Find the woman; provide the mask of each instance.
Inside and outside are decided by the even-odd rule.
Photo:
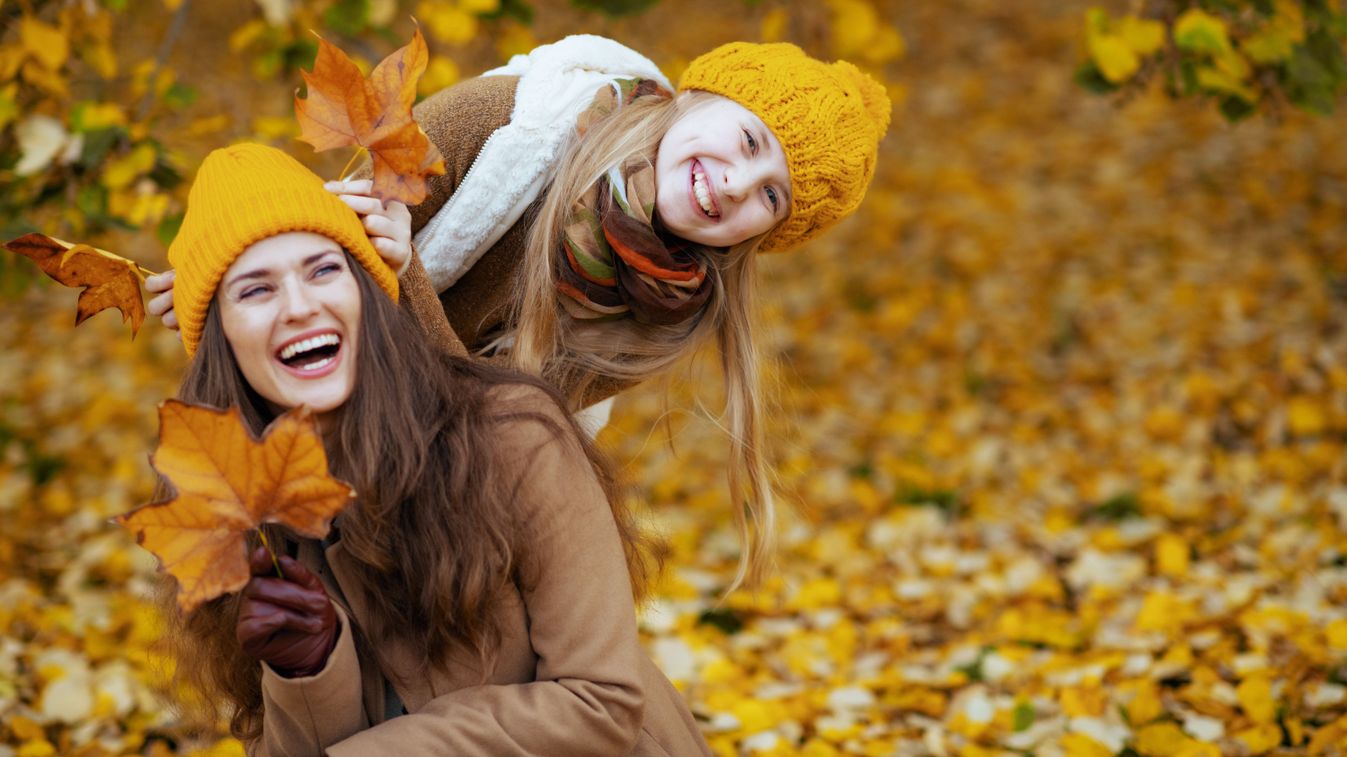
[[[753,323],[755,253],[785,250],[805,242],[855,210],[867,188],[892,107],[882,86],[847,62],[823,63],[790,44],[729,43],[693,60],[683,75],[677,96],[652,62],[611,40],[579,34],[513,59],[511,64],[433,95],[416,107],[416,116],[447,161],[447,174],[430,180],[430,195],[409,214],[419,253],[402,277],[409,304],[432,337],[450,349],[495,357],[558,386],[572,411],[591,406],[646,378],[662,374],[711,339],[718,340],[726,391],[724,423],[730,438],[729,481],[744,549],[733,585],[759,575],[770,555],[775,511],[761,440],[762,407]],[[401,214],[368,197],[368,180],[329,184],[354,209],[377,221],[370,233],[400,238]],[[389,243],[379,248],[400,269],[402,245]],[[162,297],[151,303],[151,312],[163,312],[169,303]]]
[[[173,294],[191,364],[179,396],[187,402],[239,407],[255,433],[291,406],[307,405],[316,414],[333,475],[353,485],[358,500],[336,519],[331,536],[321,543],[268,527],[268,542],[280,552],[278,577],[265,550],[252,554],[254,578],[239,595],[216,599],[182,619],[175,630],[180,674],[229,711],[232,732],[257,755],[482,754],[709,754],[685,703],[639,648],[633,602],[646,578],[644,552],[606,470],[553,394],[535,379],[433,350],[409,313],[396,306],[399,282],[369,240],[359,218],[295,160],[273,148],[244,144],[215,151],[203,162],[190,193],[187,217],[168,254],[177,273]]]

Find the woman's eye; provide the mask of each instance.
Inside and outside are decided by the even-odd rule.
[[[752,135],[746,130],[742,133],[744,133],[747,139],[750,152],[756,154],[757,150],[757,145],[756,141]]]
[[[337,263],[329,263],[321,266],[315,271],[314,275],[315,277],[324,276],[330,273],[338,272],[342,269]]]
[[[240,300],[249,298],[255,295],[258,295],[266,291],[266,287],[259,285],[255,286],[249,287],[240,292],[239,297]]]
[[[771,187],[767,187],[766,190],[767,195],[774,211],[778,209],[779,203],[779,199],[775,190]]]

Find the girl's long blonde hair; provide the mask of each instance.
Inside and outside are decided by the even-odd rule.
[[[541,376],[554,386],[569,387],[568,402],[573,410],[582,407],[595,382],[604,377],[633,383],[664,373],[713,337],[718,338],[726,402],[721,425],[730,439],[728,482],[735,519],[743,548],[731,590],[745,582],[756,583],[766,571],[774,551],[775,499],[764,454],[758,349],[754,337],[755,253],[765,233],[705,257],[712,291],[702,309],[685,323],[669,326],[644,325],[630,318],[606,322],[586,322],[571,318],[559,305],[555,270],[558,246],[574,203],[610,168],[632,154],[655,156],[661,139],[677,118],[720,96],[691,90],[671,99],[639,98],[594,124],[569,146],[548,189],[529,234],[513,322],[517,325],[511,352],[515,366]]]

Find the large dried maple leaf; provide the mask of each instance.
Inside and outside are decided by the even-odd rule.
[[[5,243],[5,248],[31,259],[51,278],[68,287],[84,287],[77,300],[76,326],[105,308],[116,307],[122,314],[124,323],[130,319],[134,337],[146,317],[141,287],[140,268],[135,262],[85,244],[75,244],[36,233],[30,233]]]
[[[337,47],[319,38],[319,49],[312,72],[302,72],[308,91],[306,98],[295,97],[296,116],[301,128],[301,139],[320,151],[358,145],[368,150],[373,160],[373,194],[381,199],[400,201],[410,206],[420,203],[427,193],[426,176],[446,173],[442,156],[411,115],[418,80],[428,64],[428,52],[419,28],[410,43],[383,59],[366,80],[353,62]]]
[[[177,495],[167,502],[145,505],[117,518],[118,522],[136,534],[138,543],[160,558],[160,568],[178,579],[178,603],[184,613],[217,596],[242,589],[250,578],[245,533],[265,523],[283,524],[299,535],[321,540],[327,534],[331,521],[355,496],[350,486],[329,476],[325,452],[308,411],[302,408],[285,413],[270,425],[260,441],[252,438],[236,408],[225,411],[169,400],[160,404],[160,443],[150,462],[173,484]]]

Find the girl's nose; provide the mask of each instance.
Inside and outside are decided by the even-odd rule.
[[[736,201],[742,200],[745,195],[749,183],[742,178],[747,174],[744,170],[727,166],[723,176],[723,186],[721,192],[724,195]]]

